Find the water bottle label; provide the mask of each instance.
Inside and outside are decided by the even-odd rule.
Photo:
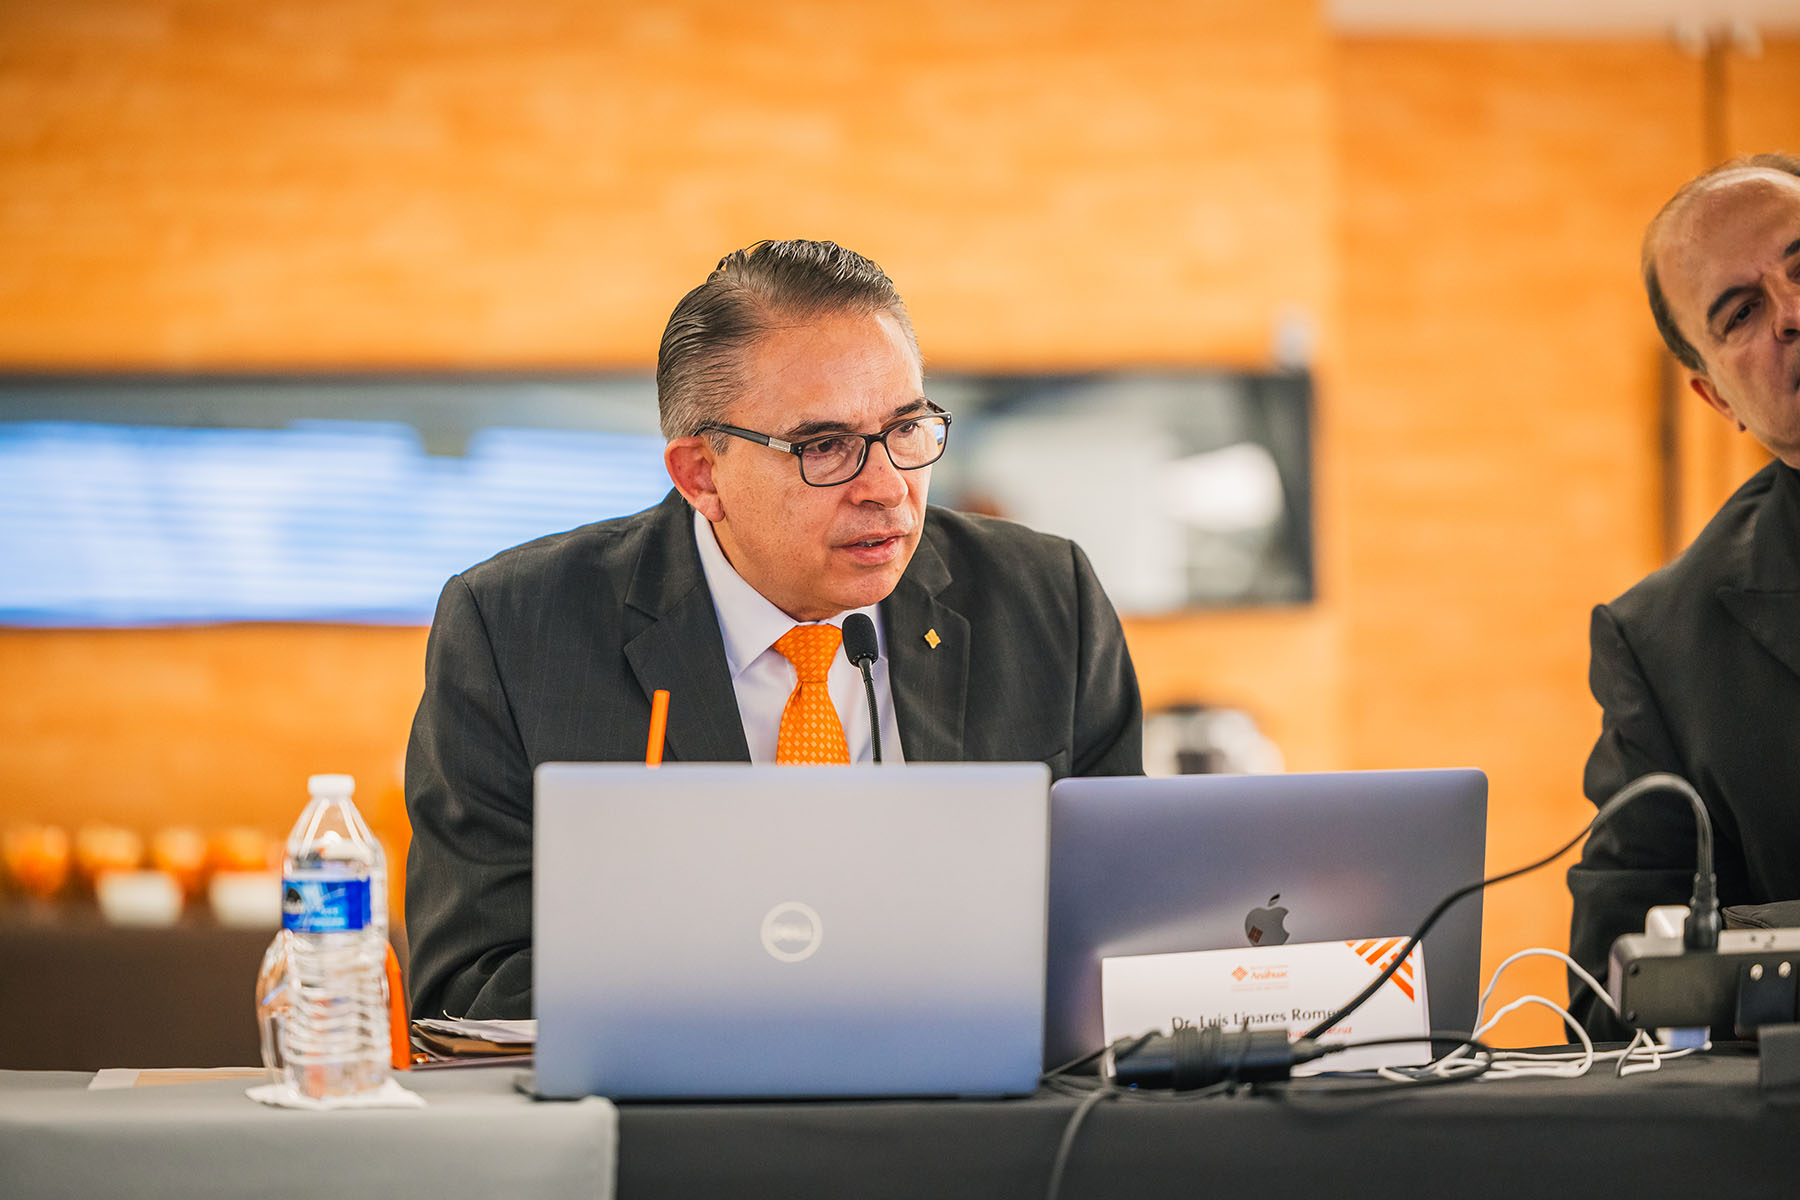
[[[369,927],[372,915],[369,879],[363,878],[327,879],[288,879],[283,882],[283,928],[300,933],[354,932]]]

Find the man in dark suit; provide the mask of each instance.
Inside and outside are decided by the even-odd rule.
[[[1680,557],[1592,615],[1590,685],[1603,710],[1602,732],[1585,769],[1585,791],[1597,806],[1630,780],[1651,771],[1670,771],[1693,782],[1711,814],[1721,904],[1758,904],[1800,899],[1800,495],[1800,167],[1800,158],[1764,154],[1725,164],[1685,185],[1654,220],[1645,236],[1642,266],[1654,316],[1692,391],[1777,458],[1740,488]],[[1573,900],[1571,955],[1604,982],[1610,945],[1621,934],[1642,929],[1650,906],[1685,904],[1692,888],[1695,847],[1694,815],[1679,797],[1658,794],[1640,798],[1595,832],[1568,877]],[[1625,1029],[1593,995],[1571,983],[1574,1010],[1593,1033],[1618,1038]]]
[[[1141,714],[1137,684],[1118,620],[1079,548],[1010,523],[926,507],[931,463],[943,453],[951,418],[925,399],[920,355],[902,301],[877,265],[828,242],[770,242],[732,254],[675,308],[662,340],[657,376],[666,465],[676,489],[654,509],[526,543],[453,578],[443,590],[427,648],[425,689],[409,744],[406,793],[414,832],[406,879],[414,1016],[527,1017],[531,1012],[532,770],[543,761],[642,761],[654,690],[669,690],[666,761],[870,761],[873,739],[860,676],[836,649],[844,614],[863,611],[875,622],[881,653],[874,671],[885,761],[1045,761],[1054,775],[1141,773]],[[832,663],[822,682],[832,703],[803,698],[795,663]]]

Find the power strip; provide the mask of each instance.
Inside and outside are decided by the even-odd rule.
[[[1758,1025],[1792,1023],[1800,1018],[1800,928],[1721,931],[1716,951],[1686,951],[1681,936],[1657,933],[1623,935],[1615,941],[1610,955],[1608,989],[1625,1023],[1645,1030],[1669,1027],[1734,1027],[1740,1036],[1752,1038]]]

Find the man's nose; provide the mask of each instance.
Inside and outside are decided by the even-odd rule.
[[[856,501],[874,501],[888,507],[898,504],[907,495],[907,485],[902,472],[895,466],[887,449],[886,441],[869,446],[868,456],[863,470],[850,484],[857,489]]]
[[[1800,284],[1791,282],[1775,296],[1775,327],[1777,336],[1783,340],[1793,340],[1800,337]]]
[[[1800,338],[1800,282],[1784,274],[1771,290],[1770,297],[1774,330],[1778,338],[1785,341]]]

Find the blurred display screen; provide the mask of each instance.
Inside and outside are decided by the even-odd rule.
[[[932,498],[953,507],[992,513],[1074,539],[1087,553],[1116,607],[1126,613],[1149,614],[1196,607],[1300,603],[1313,597],[1309,420],[1310,388],[1305,376],[1138,372],[1074,376],[956,376],[927,382],[928,395],[955,413],[950,452],[934,471]]]
[[[24,378],[0,381],[0,624],[80,627],[252,621],[426,624],[447,577],[517,542],[654,505],[668,490],[651,378],[625,375],[585,377]],[[932,375],[927,394],[956,415],[948,455],[933,469],[933,502],[1003,515],[1080,542],[1121,611],[1147,613],[1206,606],[1307,602],[1312,596],[1308,383],[1304,376],[1134,372],[1070,376]]]

